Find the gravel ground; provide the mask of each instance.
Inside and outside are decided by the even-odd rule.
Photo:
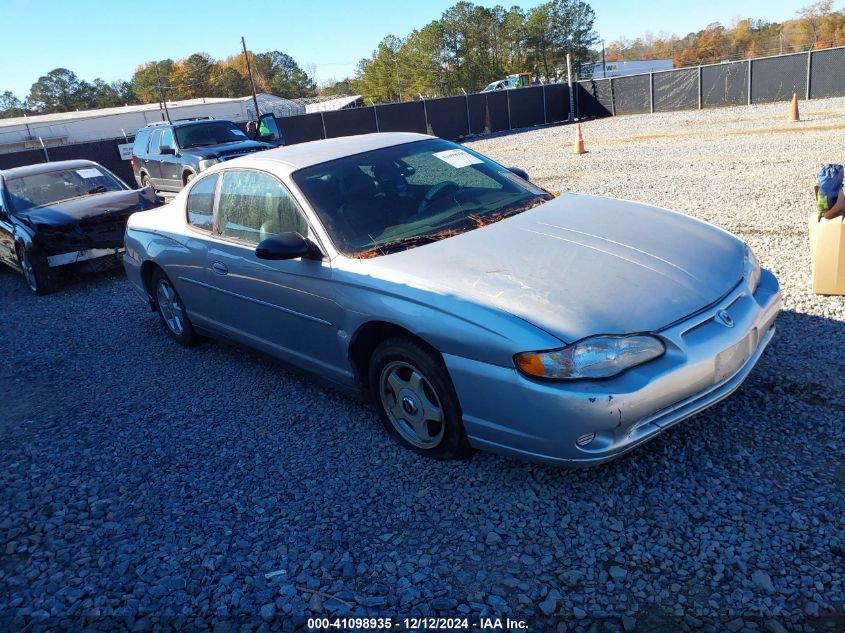
[[[845,343],[845,300],[811,295],[806,222],[815,170],[821,162],[845,160],[845,99],[802,103],[802,123],[785,123],[786,105],[607,119],[583,124],[589,154],[571,155],[572,127],[553,127],[474,141],[472,147],[527,170],[537,182],[548,187],[632,199],[676,209],[715,223],[746,239],[783,284],[784,310],[776,339],[746,383],[734,396],[612,464],[588,470],[561,470],[484,454],[462,464],[430,462],[391,443],[370,410],[260,355],[216,342],[185,351],[168,340],[154,314],[144,310],[120,273],[66,277],[58,294],[33,298],[11,271],[0,271],[0,324],[7,346],[0,372],[0,600],[1,628],[38,630],[52,621],[20,615],[122,617],[99,624],[149,629],[159,617],[164,625],[201,628],[212,619],[240,616],[242,628],[303,628],[308,616],[358,614],[464,616],[503,614],[527,621],[530,631],[800,631],[845,629]]]

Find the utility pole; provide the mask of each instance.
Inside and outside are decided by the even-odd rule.
[[[604,40],[601,40],[602,44],[602,62],[603,78],[606,78],[606,70],[605,49],[605,44]]]
[[[260,112],[256,92],[255,84],[248,53],[247,50],[244,37],[242,35],[242,46],[247,66],[248,72],[250,79],[252,93],[255,109],[256,115],[256,119],[260,117]]]
[[[166,97],[161,82],[161,80],[158,68],[158,62],[154,62],[154,65],[159,93],[165,112],[166,116],[166,120],[170,123],[169,111],[167,107]]]
[[[570,53],[566,53],[567,75],[567,81],[569,89],[569,103],[570,105],[568,117],[568,121],[571,122],[574,120],[573,112],[574,98],[574,94],[572,78],[571,65],[571,58]]]

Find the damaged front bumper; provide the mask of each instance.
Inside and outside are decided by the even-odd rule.
[[[125,250],[122,248],[93,248],[47,256],[46,258],[47,262],[50,267],[56,267],[105,258],[114,258],[114,266],[120,265],[120,257]]]
[[[463,421],[471,444],[477,448],[555,464],[576,466],[598,464],[614,459],[683,420],[711,406],[733,393],[745,380],[772,339],[781,303],[778,282],[770,272],[764,270],[754,294],[743,283],[713,307],[656,333],[664,342],[668,351],[663,357],[633,368],[615,378],[597,381],[541,382],[528,379],[513,368],[492,365],[450,355],[443,355],[464,411]],[[715,317],[720,311],[729,313],[733,326],[726,326]]]

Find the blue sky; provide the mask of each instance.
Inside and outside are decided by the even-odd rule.
[[[368,56],[386,34],[402,36],[434,19],[457,0],[273,0],[245,3],[217,0],[203,0],[187,3],[153,0],[137,2],[99,0],[0,0],[0,93],[8,89],[23,99],[36,79],[55,67],[67,67],[88,82],[99,76],[107,81],[129,78],[138,64],[154,59],[179,58],[201,50],[218,59],[238,52],[242,34],[253,51],[281,50],[293,56],[302,67],[315,63],[318,82],[351,75],[359,59]],[[778,22],[795,16],[797,9],[811,0],[709,0],[705,2],[685,2],[681,0],[656,0],[634,3],[621,0],[590,0],[596,15],[595,28],[606,41],[643,35],[646,31],[685,34],[717,21],[728,24],[736,17],[750,17]],[[541,2],[505,0],[491,2],[479,0],[474,3],[487,6],[518,4],[527,9]]]

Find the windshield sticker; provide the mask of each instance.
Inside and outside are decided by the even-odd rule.
[[[482,160],[461,149],[454,149],[433,153],[433,156],[443,161],[456,168],[461,168],[476,164],[482,164]]]
[[[76,169],[76,173],[83,178],[87,179],[96,178],[102,177],[102,173],[98,169],[92,168]]]

